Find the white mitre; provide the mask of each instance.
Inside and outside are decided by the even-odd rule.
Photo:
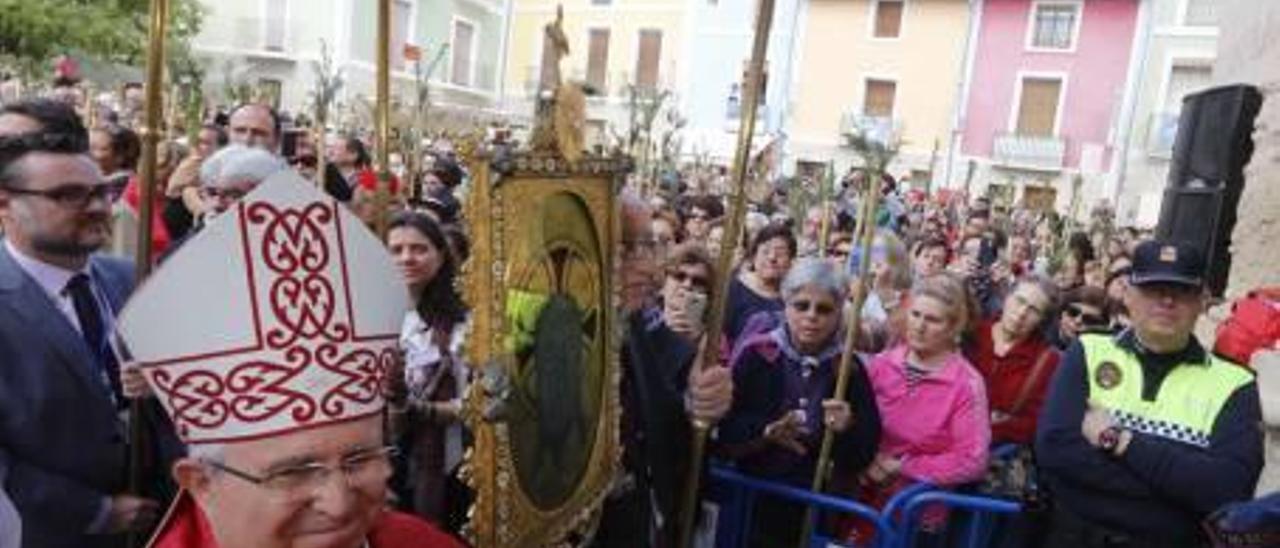
[[[409,305],[407,290],[381,242],[346,208],[288,169],[271,177],[182,246],[134,294],[119,317],[118,329],[184,442],[192,444],[243,441],[362,418],[379,413],[383,406],[382,382],[395,359],[399,326]]]

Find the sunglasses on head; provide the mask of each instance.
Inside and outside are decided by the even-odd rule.
[[[1106,323],[1106,319],[1100,315],[1094,314],[1087,314],[1083,308],[1077,304],[1071,304],[1066,307],[1065,311],[1069,317],[1080,320],[1084,325],[1100,325]]]
[[[698,288],[705,290],[709,287],[709,281],[706,277],[691,275],[679,269],[668,272],[668,276],[670,277],[679,284],[683,284],[687,282]]]
[[[807,313],[812,309],[818,316],[827,316],[835,313],[835,306],[829,303],[820,302],[816,303],[802,299],[789,302],[788,305],[791,309],[799,313]]]

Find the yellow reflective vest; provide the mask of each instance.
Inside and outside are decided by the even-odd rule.
[[[1132,431],[1204,448],[1209,448],[1210,437],[1219,414],[1232,394],[1253,380],[1251,372],[1208,354],[1204,362],[1185,362],[1173,367],[1162,382],[1154,401],[1143,400],[1144,375],[1140,361],[1134,353],[1118,345],[1112,337],[1107,335],[1086,334],[1079,338],[1084,349],[1089,388],[1089,403],[1109,410],[1120,425]]]

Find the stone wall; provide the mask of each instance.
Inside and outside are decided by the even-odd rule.
[[[1246,180],[1238,211],[1238,219],[1232,238],[1233,265],[1230,274],[1226,298],[1233,299],[1258,286],[1280,284],[1280,156],[1280,39],[1280,2],[1249,0],[1222,0],[1219,6],[1220,26],[1219,51],[1214,71],[1215,81],[1220,84],[1247,83],[1260,87],[1264,96],[1263,108],[1257,120],[1254,138],[1256,150],[1245,174]]]

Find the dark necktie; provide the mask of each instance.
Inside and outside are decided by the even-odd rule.
[[[78,273],[68,282],[66,290],[72,300],[81,330],[81,334],[92,356],[92,373],[100,382],[105,375],[115,402],[119,403],[124,401],[119,378],[119,365],[109,343],[105,325],[100,308],[91,288],[91,279],[85,273]]]

